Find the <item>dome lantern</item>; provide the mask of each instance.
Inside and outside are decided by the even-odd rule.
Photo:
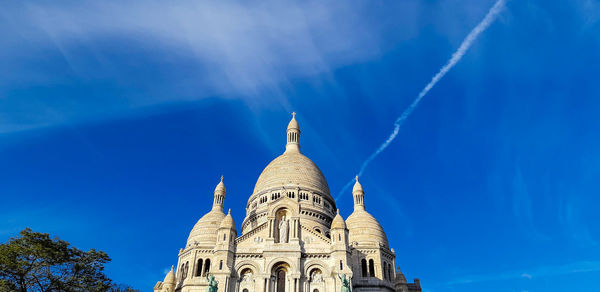
[[[221,175],[221,180],[215,188],[214,193],[214,198],[213,205],[212,209],[218,209],[222,211],[223,211],[223,207],[224,199],[226,194],[226,190],[225,186],[223,182],[224,177],[222,176]]]
[[[356,179],[356,181],[353,187],[352,192],[354,200],[354,209],[357,210],[363,210],[365,209],[364,202],[364,191],[358,179],[358,174],[355,179]]]
[[[294,111],[292,114],[292,118],[289,123],[286,131],[287,137],[286,152],[291,151],[299,151],[300,147],[299,142],[300,132],[299,125],[296,119],[295,118],[296,114]]]

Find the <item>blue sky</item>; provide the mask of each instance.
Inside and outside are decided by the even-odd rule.
[[[333,195],[337,195],[369,155],[388,137],[396,120],[495,2],[484,0],[405,0],[401,1],[305,2],[250,1],[243,3],[164,2],[154,1],[9,1],[0,8],[0,190],[3,206],[0,216],[0,241],[5,241],[26,227],[56,235],[79,247],[105,250],[113,259],[107,270],[112,278],[148,292],[175,261],[197,219],[210,209],[214,187],[223,173],[228,192],[226,202],[238,225],[243,221],[245,204],[263,167],[284,150],[285,128],[293,110],[299,113],[303,152],[318,164],[328,180]],[[381,222],[397,255],[397,262],[409,279],[420,277],[425,291],[594,291],[600,289],[600,211],[600,119],[600,1],[509,0],[496,21],[480,36],[460,62],[428,94],[387,149],[369,165],[362,177],[367,209]],[[341,193],[337,204],[345,218],[353,211],[351,193]]]

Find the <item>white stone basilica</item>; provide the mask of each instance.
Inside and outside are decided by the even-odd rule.
[[[331,196],[326,179],[315,163],[301,153],[299,144],[300,130],[294,114],[287,128],[287,142],[285,152],[268,164],[259,177],[246,206],[246,216],[242,223],[239,236],[230,211],[225,215],[223,206],[226,194],[223,177],[215,189],[212,209],[199,219],[191,231],[185,247],[179,251],[176,273],[172,269],[162,282],[158,282],[154,288],[154,292],[193,291],[206,291],[209,284],[207,276],[211,275],[218,280],[218,292],[339,292],[342,284],[341,275],[350,278],[353,291],[385,291],[412,292],[421,291],[419,279],[409,284],[400,270],[396,270],[395,253],[389,246],[387,237],[380,224],[365,208],[364,191],[357,179],[352,191],[354,202],[354,212],[345,220],[341,217]]]

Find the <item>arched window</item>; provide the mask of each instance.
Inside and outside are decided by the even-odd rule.
[[[184,274],[184,278],[187,278],[189,267],[189,262],[187,262],[185,263]]]
[[[179,271],[178,270],[180,277],[180,279],[182,282],[185,277],[184,272],[185,274],[185,263],[182,263],[182,264]]]
[[[387,263],[384,263],[383,270],[383,275],[384,279],[386,279],[387,281],[388,277],[388,267]]]
[[[248,292],[248,289],[244,288],[242,292]]]
[[[340,270],[343,270],[343,262],[344,261],[340,260]]]
[[[393,269],[391,265],[392,264],[388,264],[388,280],[392,281],[393,277]]]
[[[369,276],[371,277],[375,277],[375,274],[374,263],[373,259],[370,259],[369,262]]]
[[[211,262],[210,259],[206,259],[205,264],[205,266],[203,276],[206,276],[210,271],[210,266]]]
[[[361,262],[362,277],[368,277],[367,270],[367,263],[366,259],[362,259]]]
[[[223,262],[221,259],[219,265],[219,270],[222,270]]]
[[[202,271],[203,260],[202,259],[198,259],[196,268],[196,272],[195,276],[201,276],[202,272]]]
[[[341,234],[338,234],[338,238],[340,242],[341,240]]]
[[[227,240],[226,239],[226,234],[223,234],[223,241]]]

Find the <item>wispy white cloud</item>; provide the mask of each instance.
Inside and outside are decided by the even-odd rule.
[[[285,2],[269,1],[260,3],[204,2],[187,1],[173,2],[147,1],[69,1],[63,2],[31,2],[7,5],[0,15],[0,32],[5,36],[0,52],[0,60],[11,66],[11,74],[0,80],[0,89],[15,85],[17,76],[30,86],[56,82],[53,76],[42,76],[33,68],[24,66],[20,62],[30,57],[25,51],[35,52],[40,48],[52,48],[58,52],[73,75],[85,80],[102,70],[116,70],[120,64],[113,64],[110,57],[101,45],[106,42],[117,41],[120,47],[130,46],[162,51],[167,56],[189,60],[194,68],[188,77],[177,81],[175,88],[184,88],[195,93],[186,95],[176,93],[132,97],[120,102],[106,98],[100,102],[88,102],[85,96],[56,104],[43,102],[44,107],[37,110],[27,105],[36,101],[21,102],[8,99],[0,100],[0,108],[13,108],[11,112],[0,112],[0,133],[66,122],[83,114],[101,116],[118,112],[124,108],[114,104],[125,104],[127,109],[192,98],[197,99],[212,95],[244,97],[245,101],[252,104],[264,103],[264,89],[269,87],[269,95],[276,99],[266,103],[279,103],[288,108],[280,88],[295,78],[327,73],[339,67],[375,58],[380,54],[380,30],[377,24],[368,20],[364,12],[368,3],[323,3],[315,1]],[[79,54],[82,47],[86,52],[85,61]],[[61,112],[57,116],[49,112]]]
[[[521,277],[529,279],[532,279],[533,277],[532,275],[527,273],[523,273],[522,275],[521,273]]]
[[[513,213],[517,221],[518,225],[525,235],[539,239],[545,240],[550,238],[537,228],[534,221],[532,197],[530,193],[525,179],[523,175],[521,167],[517,164],[512,184],[513,188],[512,193]]]

